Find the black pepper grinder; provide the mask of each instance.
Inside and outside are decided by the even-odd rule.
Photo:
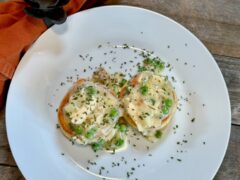
[[[70,0],[24,0],[28,5],[24,10],[26,14],[38,18],[43,19],[45,23],[48,27],[52,26],[54,24],[61,24],[65,22],[67,18],[67,15],[63,8],[63,6],[67,4]]]

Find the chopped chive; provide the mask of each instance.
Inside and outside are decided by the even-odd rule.
[[[155,137],[157,138],[161,138],[162,134],[163,133],[159,130],[158,129],[155,133]]]
[[[156,101],[157,100],[151,99],[150,100],[153,106],[155,105]]]
[[[147,70],[147,68],[143,66],[139,66],[138,68],[138,72],[148,71]]]
[[[126,79],[122,79],[122,80],[119,84],[120,87],[122,87],[126,84],[127,80]]]

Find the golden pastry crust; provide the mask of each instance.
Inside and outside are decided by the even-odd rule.
[[[168,115],[164,117],[159,124],[155,124],[155,126],[148,129],[144,129],[147,131],[152,131],[161,130],[165,128],[169,123],[173,117],[176,111],[177,107],[177,96],[173,87],[171,91],[173,99],[173,104],[171,108],[171,110]],[[138,129],[139,130],[137,122],[138,121],[134,119],[127,113],[126,106],[125,109],[123,116],[126,121],[134,128]],[[142,73],[138,74],[131,79],[129,83],[134,89],[139,83],[140,85],[140,78],[141,74]],[[125,95],[127,90],[127,86],[124,86],[121,91],[119,97],[122,101],[125,97]],[[139,105],[143,103],[142,100],[140,100],[138,101]]]
[[[69,102],[70,97],[74,94],[79,86],[86,86],[84,85],[90,82],[85,79],[79,79],[69,90],[62,100],[58,109],[58,120],[60,127],[61,130],[66,137],[73,140],[78,144],[90,144],[94,142],[91,142],[87,143],[79,136],[77,137],[75,132],[71,129],[70,125],[70,121],[69,118],[66,117],[64,110],[64,108]],[[115,131],[114,127],[118,120],[118,118],[114,118],[116,119],[112,121],[108,124],[104,126],[100,126],[103,128],[96,132],[97,136],[96,139],[100,139],[101,138],[105,140],[109,140],[115,135]],[[98,84],[94,84],[99,88],[100,92],[101,90],[107,94],[108,94],[108,96],[112,98],[117,102],[118,102],[117,98],[115,97],[111,91],[109,91],[104,87]],[[119,116],[121,116],[122,112],[121,108],[120,110],[119,108]],[[74,138],[76,139],[71,139]]]
[[[74,132],[72,130],[69,125],[69,121],[66,117],[65,119],[64,111],[64,107],[69,101],[69,99],[71,95],[72,94],[76,91],[77,87],[83,84],[86,80],[84,79],[79,79],[70,89],[67,93],[62,100],[58,109],[58,121],[61,129],[63,133],[66,137],[70,139],[71,138],[74,136]]]

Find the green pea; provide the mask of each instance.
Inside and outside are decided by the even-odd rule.
[[[102,149],[105,142],[103,139],[101,139],[97,142],[92,144],[92,148],[95,152]]]
[[[95,133],[95,129],[92,129],[88,131],[85,135],[86,138],[88,139],[92,139],[94,137]]]
[[[115,126],[115,129],[119,129],[120,127],[119,123],[118,125],[117,123]]]
[[[124,144],[124,140],[120,138],[116,140],[115,145],[118,147],[122,146]]]
[[[120,132],[126,132],[127,128],[128,127],[124,124],[120,124],[119,129]]]
[[[161,138],[162,134],[163,133],[159,130],[158,129],[155,133],[155,137],[157,138]]]
[[[140,87],[140,91],[142,95],[147,95],[148,91],[148,87],[145,85],[144,85]]]
[[[118,110],[116,108],[112,108],[109,115],[111,118],[114,118],[118,116]]]
[[[166,99],[164,102],[165,106],[169,108],[171,107],[173,102],[172,101],[171,99]]]
[[[162,109],[162,113],[164,114],[168,114],[169,112],[169,108],[167,106],[163,106]]]
[[[71,123],[69,125],[72,130],[78,135],[82,134],[83,132],[83,128],[81,126],[75,125]]]
[[[93,86],[89,86],[87,87],[86,88],[86,92],[88,96],[90,96],[95,95],[97,91],[96,90]]]

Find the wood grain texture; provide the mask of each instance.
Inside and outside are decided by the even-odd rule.
[[[0,176],[1,180],[23,180],[24,178],[21,173],[17,167],[4,166],[0,166]]]
[[[15,161],[13,157],[8,143],[6,130],[5,119],[5,111],[4,109],[0,111],[0,179],[3,180],[19,180],[24,179],[20,171],[17,166]]]
[[[240,57],[240,1],[236,0],[147,0],[149,1],[141,0],[108,0],[104,3],[107,5],[117,4],[130,5],[142,7],[158,12],[171,18],[182,24],[195,34],[198,38],[202,40],[204,44],[208,47],[211,53],[221,55],[235,57]]]
[[[240,126],[232,126],[231,133],[231,137],[229,143],[229,144],[226,155],[222,164],[217,174],[214,179],[215,180],[239,180],[240,178]]]
[[[0,113],[0,147],[3,147],[8,145],[6,130],[5,119],[5,110],[1,110]]]
[[[232,123],[240,125],[240,60],[235,58],[226,57],[220,56],[215,55],[214,57],[218,64],[221,70],[227,85],[231,103],[232,119]]]

